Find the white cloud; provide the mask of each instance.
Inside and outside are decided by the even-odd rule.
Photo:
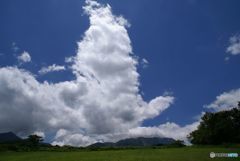
[[[87,145],[99,140],[115,140],[134,132],[133,128],[137,130],[144,120],[158,116],[163,111],[167,109],[174,101],[174,96],[159,96],[146,103],[140,94],[139,87],[139,74],[136,67],[138,63],[132,52],[131,42],[126,29],[128,25],[127,21],[122,17],[113,16],[110,5],[103,6],[95,1],[86,0],[85,13],[90,17],[90,27],[85,33],[82,40],[78,44],[78,50],[76,55],[73,60],[72,71],[75,75],[77,79],[58,83],[38,82],[30,72],[14,67],[6,67],[0,68],[0,131],[12,131],[24,135],[30,134],[37,131],[44,133],[47,131],[58,132],[53,143],[56,144]],[[41,73],[46,73],[51,71],[55,71],[58,66],[54,65],[45,68]],[[57,70],[62,70],[65,68],[61,67]],[[162,128],[166,126],[160,126],[157,128]]]
[[[36,135],[41,136],[39,137],[45,138],[45,133],[41,131],[36,131],[32,134]]]
[[[231,44],[227,47],[226,52],[230,53],[232,55],[239,55],[240,53],[240,35],[235,35],[231,37],[229,41],[230,43]]]
[[[59,129],[54,139],[56,140],[51,144],[53,145],[57,145],[61,146],[66,145],[79,146],[79,145],[83,146],[87,146],[91,144],[96,142],[96,140],[95,139],[88,136],[84,136],[83,134],[79,133],[75,133],[68,131],[64,129]]]
[[[29,53],[25,51],[22,53],[22,54],[17,57],[17,58],[20,63],[24,63],[31,62],[31,57]]]
[[[222,93],[221,95],[217,96],[215,101],[208,105],[205,105],[206,108],[210,108],[216,111],[228,110],[233,108],[237,106],[237,105],[240,100],[240,89],[236,89],[234,90],[230,90],[232,91]]]
[[[65,66],[62,66],[54,64],[46,67],[42,67],[39,71],[39,74],[43,74],[41,75],[46,74],[50,72],[61,71],[66,70]]]
[[[0,68],[0,111],[1,109],[0,118],[0,131],[13,131],[17,133],[23,134],[27,134],[32,133],[36,131],[44,131],[53,128],[59,129],[58,125],[59,126],[66,126],[70,124],[76,124],[73,119],[80,120],[75,118],[77,117],[70,108],[67,108],[64,103],[61,99],[60,94],[64,88],[64,86],[68,86],[69,82],[65,82],[58,84],[40,83],[34,78],[32,74],[26,71],[19,69],[15,67],[6,67],[4,68]]]
[[[187,135],[191,132],[197,129],[198,124],[199,126],[199,121],[193,123],[182,127],[175,123],[169,122],[162,124],[158,126],[150,127],[139,127],[132,129],[131,129],[129,133],[130,137],[148,136],[149,137],[168,137],[173,138],[177,140],[185,140],[183,141],[187,142]]]
[[[164,124],[162,124],[158,126],[147,127],[143,127],[137,126],[139,127],[132,128],[124,132],[93,135],[88,136],[78,132],[72,132],[62,129],[60,129],[57,133],[55,137],[55,141],[51,144],[55,145],[59,145],[61,146],[66,145],[70,145],[79,146],[77,145],[86,146],[98,142],[114,142],[118,141],[122,139],[130,138],[143,137],[165,137],[172,138],[178,140],[182,140],[187,144],[189,144],[187,137],[192,131],[196,130],[200,123],[201,122],[197,121],[196,122],[184,126],[180,126],[177,124],[172,122],[168,122]]]

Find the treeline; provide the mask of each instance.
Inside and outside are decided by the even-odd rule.
[[[74,147],[66,145],[67,146],[57,146],[59,145],[54,146],[48,143],[38,142],[35,140],[24,139],[24,140],[0,143],[0,151],[19,151],[17,152],[24,151],[24,152],[31,151],[73,151],[83,149],[83,148]],[[36,135],[35,135],[34,137],[40,137]]]
[[[49,147],[52,145],[45,143],[41,142],[43,141],[42,137],[41,137],[37,135],[29,135],[28,138],[24,139],[21,139],[13,141],[9,141],[1,142],[0,145],[0,151],[4,151],[8,150],[13,151],[26,151],[37,150],[41,147]]]

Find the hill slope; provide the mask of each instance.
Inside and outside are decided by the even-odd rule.
[[[17,136],[13,133],[12,132],[9,132],[5,133],[0,133],[0,143],[9,142],[20,141],[21,139],[21,138]]]

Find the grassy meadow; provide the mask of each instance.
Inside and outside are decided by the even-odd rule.
[[[113,150],[87,151],[85,150],[65,152],[52,152],[48,151],[28,152],[0,152],[0,161],[208,161],[212,160],[217,161],[230,161],[239,160],[239,158],[216,158],[212,159],[208,156],[210,152],[228,153],[233,152],[240,152],[240,149],[234,148],[236,149],[226,148],[219,148],[205,147],[201,148],[191,147],[187,147],[183,148],[174,148],[152,149],[131,149]]]

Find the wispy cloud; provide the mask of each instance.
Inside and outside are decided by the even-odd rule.
[[[65,63],[73,63],[74,61],[74,57],[72,56],[70,57],[65,57]]]
[[[12,48],[13,52],[17,52],[20,48],[17,46],[15,42],[12,43]]]
[[[144,58],[141,60],[141,64],[143,68],[147,68],[149,64],[148,60]]]
[[[65,66],[62,66],[54,64],[46,67],[42,67],[39,71],[38,70],[39,74],[44,75],[42,74],[46,74],[50,72],[62,71],[66,70]]]

